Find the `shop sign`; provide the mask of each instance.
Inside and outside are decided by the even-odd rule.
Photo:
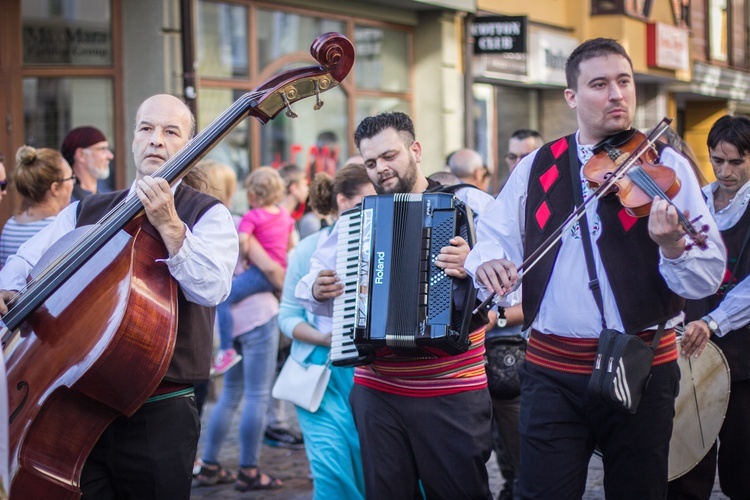
[[[474,39],[474,54],[526,53],[527,16],[486,16],[476,18],[471,26],[471,33]]]
[[[26,20],[23,27],[23,63],[28,64],[95,65],[110,65],[112,61],[112,42],[109,24],[89,23],[62,23],[53,21],[37,20]]]
[[[529,35],[529,47],[528,72],[530,82],[555,85],[566,86],[565,65],[570,54],[579,44],[578,39],[548,31],[538,30],[532,30]]]
[[[673,26],[661,23],[649,23],[647,26],[647,64],[651,67],[655,67],[676,70],[689,70],[690,66],[689,51],[689,36],[688,29]]]

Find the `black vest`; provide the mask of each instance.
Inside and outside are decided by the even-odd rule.
[[[648,218],[635,218],[627,214],[615,194],[600,197],[597,213],[601,222],[601,235],[596,241],[607,276],[597,276],[601,280],[608,279],[626,332],[635,333],[674,317],[681,311],[684,301],[670,290],[658,270],[659,256],[658,246],[648,235]],[[544,242],[547,237],[557,229],[574,210],[574,200],[570,169],[569,154],[577,155],[577,151],[569,151],[572,135],[544,145],[537,153],[529,179],[525,218],[526,233],[524,243],[525,259]],[[558,241],[539,263],[523,276],[523,296],[524,328],[529,328],[538,313],[562,243]],[[572,291],[570,293],[592,293],[587,289]],[[590,311],[598,316],[599,311]]]
[[[746,248],[741,257],[741,261],[737,261],[746,233],[750,228],[750,210],[745,209],[744,214],[735,225],[721,232],[727,251],[727,270],[732,270],[732,274],[726,271],[724,280],[717,293],[703,299],[686,301],[686,321],[693,321],[699,319],[713,310],[722,302],[726,293],[738,283],[750,276],[750,248]],[[727,332],[721,337],[712,334],[711,340],[720,347],[726,358],[730,368],[731,377],[733,381],[750,379],[750,324],[736,330]]]
[[[193,383],[208,380],[212,349],[212,339],[215,308],[201,306],[187,300],[178,285],[178,327],[174,353],[166,374],[163,380],[179,383]],[[176,189],[175,206],[180,219],[192,230],[193,226],[205,213],[210,208],[220,202],[216,199],[182,184]],[[76,227],[96,223],[127,196],[128,190],[88,196],[80,202],[77,211]],[[144,225],[150,225],[149,221],[144,219]],[[153,234],[159,235],[151,225]]]

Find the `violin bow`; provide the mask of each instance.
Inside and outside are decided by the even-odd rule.
[[[668,128],[672,120],[665,117],[659,123],[643,140],[627,159],[619,165],[609,178],[584,199],[583,203],[575,209],[561,225],[551,233],[549,237],[517,267],[518,273],[518,280],[512,287],[499,297],[495,291],[471,312],[475,314],[485,308],[489,308],[503,298],[514,291],[520,286],[524,273],[532,269],[562,237],[565,231],[579,220],[585,213],[587,207],[592,201],[600,199],[618,181],[624,177],[631,168]]]

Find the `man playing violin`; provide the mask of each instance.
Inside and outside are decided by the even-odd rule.
[[[27,276],[46,250],[56,241],[74,228],[95,223],[130,193],[135,192],[143,204],[148,221],[161,237],[169,257],[146,265],[167,267],[179,286],[178,310],[179,316],[174,354],[162,382],[147,401],[131,417],[119,416],[108,426],[89,455],[81,476],[83,498],[102,499],[127,498],[150,499],[188,499],[200,424],[193,394],[193,384],[208,379],[211,355],[212,328],[215,306],[228,295],[238,254],[238,240],[230,212],[218,200],[185,185],[185,181],[171,188],[165,179],[151,175],[185,145],[194,133],[194,118],[188,107],[178,98],[168,95],[156,95],[143,102],[137,112],[132,149],[136,166],[135,181],[129,190],[92,195],[62,211],[54,222],[23,245],[0,272],[0,315],[8,312],[6,302],[25,285]]]
[[[609,499],[664,498],[667,486],[667,461],[679,374],[674,327],[682,318],[682,297],[696,299],[712,294],[718,288],[724,268],[724,248],[687,161],[667,150],[661,160],[674,169],[683,186],[671,203],[655,197],[647,218],[634,218],[627,214],[614,194],[591,200],[585,211],[603,303],[603,318],[590,287],[579,222],[567,229],[540,262],[523,273],[524,328],[531,329],[526,362],[521,369],[522,391],[520,421],[520,497],[525,498],[579,498],[584,494],[588,462],[597,445],[603,454],[605,495]],[[519,162],[499,196],[488,207],[477,228],[477,243],[464,264],[485,297],[494,292],[501,296],[519,281],[517,266],[574,212],[574,182],[583,184],[583,200],[592,192],[583,177],[581,167],[592,157],[595,144],[631,127],[637,105],[632,63],[624,48],[612,39],[587,40],[572,52],[566,64],[566,102],[576,113],[579,129],[575,134],[548,143]],[[666,327],[656,350],[650,380],[635,415],[591,399],[586,392],[604,319],[608,328],[639,336],[650,343],[659,324]],[[705,250],[689,246],[680,226],[676,206],[709,225]],[[499,305],[513,305],[504,298]]]
[[[729,498],[750,498],[750,477],[747,473],[750,468],[750,430],[748,426],[750,410],[750,336],[748,331],[750,320],[750,250],[747,246],[750,235],[750,213],[747,209],[750,193],[750,119],[743,116],[734,117],[726,115],[717,120],[708,134],[708,146],[711,164],[717,180],[703,188],[710,213],[714,216],[727,248],[728,258],[727,272],[717,293],[702,300],[688,301],[686,305],[686,325],[682,340],[683,354],[698,356],[709,338],[719,346],[727,359],[731,375],[730,396],[726,414],[719,434],[718,469],[721,489]],[[698,465],[669,485],[669,499],[708,499],[712,492],[717,466],[717,443],[712,448]]]

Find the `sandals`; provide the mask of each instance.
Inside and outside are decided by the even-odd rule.
[[[207,464],[202,464],[199,472],[195,479],[196,481],[196,486],[212,486],[218,484],[230,483],[237,480],[237,476],[217,464],[214,466]]]
[[[237,478],[235,484],[234,489],[241,492],[244,492],[252,490],[275,490],[283,487],[283,483],[278,479],[268,474],[262,473],[260,469],[257,467],[255,476],[249,476],[240,469],[237,474]],[[263,478],[267,477],[267,482],[263,484]]]

